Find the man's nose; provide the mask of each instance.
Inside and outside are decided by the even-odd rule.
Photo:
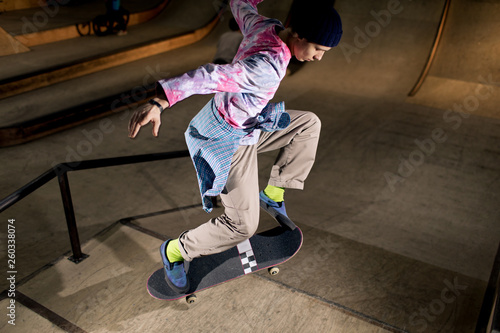
[[[322,52],[319,53],[314,56],[314,59],[318,61],[320,61],[322,58],[324,54],[323,50]]]

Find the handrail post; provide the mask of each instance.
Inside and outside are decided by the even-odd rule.
[[[60,188],[68,229],[73,255],[67,259],[75,263],[79,263],[89,256],[86,254],[82,253],[78,233],[73,205],[71,196],[67,171],[62,171],[64,172],[58,173],[58,180]]]

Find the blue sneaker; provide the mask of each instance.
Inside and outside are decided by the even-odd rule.
[[[262,191],[259,193],[260,203],[260,207],[268,213],[277,221],[282,225],[292,230],[296,229],[296,226],[290,219],[287,215],[284,201],[282,202],[276,202],[271,199]]]
[[[162,244],[160,248],[160,252],[164,266],[165,278],[166,282],[172,289],[180,294],[186,294],[189,290],[189,281],[187,277],[187,273],[189,268],[189,262],[183,261],[176,262],[172,263],[168,260],[166,253],[166,249],[168,244],[171,240],[171,238]]]

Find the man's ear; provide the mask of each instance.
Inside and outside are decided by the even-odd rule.
[[[293,31],[292,30],[291,37],[293,38],[300,42],[306,41],[307,43],[307,40],[306,39],[299,36],[299,34]]]

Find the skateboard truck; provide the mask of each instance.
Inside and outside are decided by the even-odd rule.
[[[193,294],[187,295],[185,299],[188,304],[192,304],[196,302],[197,300],[197,296],[194,292]],[[273,276],[277,275],[280,271],[279,267],[275,266],[268,268],[268,273]]]

